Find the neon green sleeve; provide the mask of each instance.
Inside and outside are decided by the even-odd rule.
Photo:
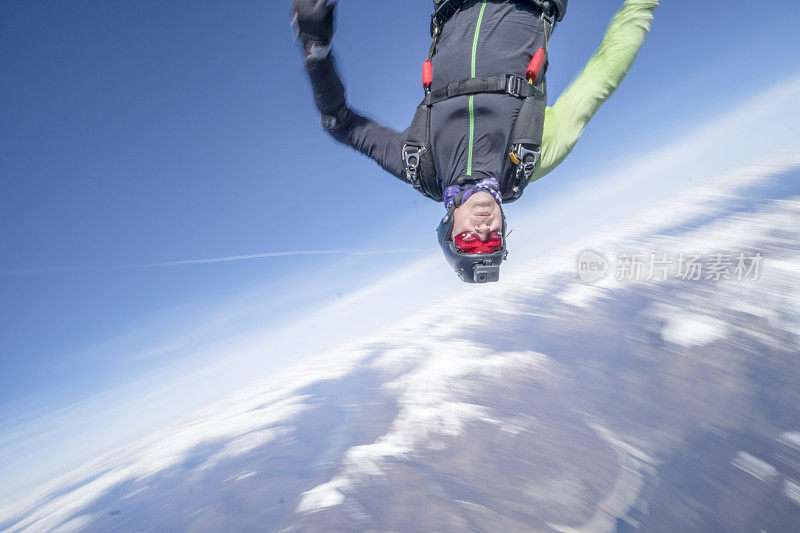
[[[617,13],[606,31],[602,42],[581,73],[560,96],[552,107],[546,108],[542,146],[542,154],[532,177],[531,181],[541,178],[559,165],[573,149],[587,124],[600,107],[613,93],[627,73],[638,53],[648,32],[659,0],[626,0],[623,6]]]

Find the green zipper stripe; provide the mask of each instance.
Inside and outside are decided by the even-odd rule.
[[[474,96],[470,95],[469,98],[469,136],[468,153],[467,168],[466,172],[468,176],[472,174],[473,146],[474,144],[474,127],[475,123],[474,116]]]
[[[469,141],[468,148],[467,175],[472,175],[472,166],[474,143],[475,113],[474,108],[474,95],[469,95]],[[486,6],[488,0],[483,0],[476,27],[473,40],[471,62],[471,77],[476,77],[476,70],[477,48],[482,20]]]
[[[474,77],[476,76],[476,68],[477,48],[482,20],[486,6],[488,0],[483,0],[482,6],[479,15],[474,35],[473,42],[472,50],[471,67],[471,76]]]

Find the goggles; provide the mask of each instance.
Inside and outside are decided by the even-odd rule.
[[[453,239],[455,246],[459,252],[469,254],[476,254],[493,253],[499,251],[503,246],[502,234],[497,230],[488,234],[485,241],[475,232],[465,232],[458,235]]]

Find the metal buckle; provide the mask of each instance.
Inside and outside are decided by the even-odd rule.
[[[416,187],[419,185],[418,172],[421,156],[421,152],[425,149],[415,146],[404,145],[402,151],[403,158],[406,175],[409,180]]]
[[[518,76],[510,75],[508,78],[507,83],[506,92],[510,95],[517,97],[521,97],[521,90],[524,80]]]
[[[523,169],[526,174],[532,173],[537,162],[541,154],[541,150],[535,151],[525,147],[522,143],[515,147],[515,152],[520,162],[518,166]],[[532,158],[527,160],[528,156],[532,156]]]
[[[517,144],[514,148],[513,152],[516,156],[519,162],[516,169],[517,182],[513,188],[514,193],[520,192],[520,187],[524,188],[532,175],[536,164],[541,154],[541,150],[535,151],[525,147],[523,144]]]

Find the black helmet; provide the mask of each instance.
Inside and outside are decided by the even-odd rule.
[[[467,283],[482,283],[499,281],[499,267],[508,254],[506,247],[506,222],[505,215],[503,215],[502,233],[503,238],[502,249],[492,253],[478,254],[471,254],[459,252],[452,239],[452,233],[454,226],[454,216],[455,206],[451,206],[437,228],[437,237],[447,262],[455,271],[461,280]]]

